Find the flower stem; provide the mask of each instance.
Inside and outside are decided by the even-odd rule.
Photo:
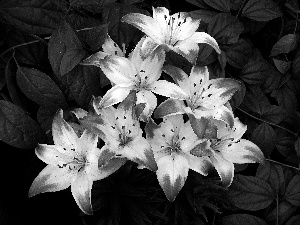
[[[255,119],[268,124],[275,127],[279,128],[286,131],[287,132],[292,134],[298,138],[298,134],[293,132],[292,131],[285,128],[276,124],[263,120],[254,116],[243,110],[238,107],[235,108],[247,115]]]
[[[281,165],[285,167],[291,168],[296,170],[300,171],[300,168],[294,167],[280,162],[272,160],[273,159],[266,159],[268,158],[264,159],[267,161]]]
[[[10,51],[15,49],[16,48],[32,44],[39,42],[41,41],[39,40],[36,40],[28,42],[13,46],[5,51],[0,55],[0,58],[4,55]]]

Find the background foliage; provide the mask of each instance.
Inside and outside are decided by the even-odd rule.
[[[278,224],[297,225],[300,220],[300,141],[299,137],[300,125],[299,103],[300,83],[299,4],[298,0],[187,0],[180,3],[164,0],[0,0],[1,31],[0,36],[0,137],[3,143],[1,150],[1,171],[0,224],[104,224],[115,225],[130,224],[149,225],[178,224],[183,225],[195,224],[253,225]],[[95,212],[93,216],[86,216],[80,213],[68,190],[53,194],[47,193],[29,200],[27,194],[32,181],[44,165],[34,154],[34,149],[37,143],[51,143],[51,127],[53,116],[59,108],[63,108],[65,120],[77,122],[70,111],[79,107],[87,109],[92,96],[103,96],[109,88],[108,81],[100,69],[96,67],[80,65],[81,60],[98,51],[103,43],[107,32],[120,47],[124,42],[128,54],[143,34],[132,26],[120,22],[120,18],[128,13],[137,12],[151,15],[153,7],[163,6],[171,10],[171,14],[181,11],[189,12],[192,18],[202,18],[199,30],[207,32],[216,39],[222,51],[220,56],[207,45],[201,44],[197,61],[197,65],[208,65],[211,77],[227,77],[239,80],[242,84],[241,90],[235,94],[231,102],[234,112],[248,127],[245,136],[261,148],[266,158],[265,165],[236,165],[236,172],[233,183],[227,190],[221,187],[217,172],[205,177],[191,171],[183,189],[173,203],[168,202],[158,184],[155,174],[146,170],[138,170],[135,164],[128,162],[116,173],[106,179],[96,182],[93,187],[92,199]],[[191,66],[185,59],[170,52],[167,56],[167,63],[180,67],[189,74]],[[170,79],[164,74],[164,79]]]

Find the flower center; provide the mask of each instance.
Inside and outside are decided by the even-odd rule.
[[[119,134],[119,146],[123,147],[127,145],[128,143],[132,141],[132,137],[129,137],[124,134]]]

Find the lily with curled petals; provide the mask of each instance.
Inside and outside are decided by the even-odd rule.
[[[191,169],[203,175],[207,175],[208,171],[211,167],[211,163],[209,157],[198,157],[191,154],[190,151],[196,147],[201,140],[200,140],[194,132],[189,121],[184,124],[183,115],[175,115],[173,116],[165,117],[163,122],[152,131],[148,133],[148,139],[154,154],[158,169],[156,172],[159,183],[169,201],[174,201],[177,195],[184,185],[187,177],[189,169]]]
[[[224,186],[228,187],[232,182],[234,175],[234,163],[238,164],[251,163],[262,163],[264,160],[264,156],[262,152],[259,147],[250,141],[242,138],[243,135],[247,129],[247,126],[241,123],[238,118],[234,118],[234,125],[231,129],[225,122],[216,120],[212,120],[210,125],[207,129],[208,138],[205,134],[204,137],[203,142],[190,151],[191,154],[200,158],[203,157],[209,157],[213,165],[217,171],[221,179]]]
[[[141,30],[143,32],[148,36],[143,44],[142,49],[143,55],[148,55],[159,46],[163,46],[166,51],[171,50],[181,55],[195,65],[199,50],[198,43],[205,43],[211,45],[220,55],[220,50],[215,39],[205,32],[196,32],[200,23],[200,19],[192,19],[187,12],[181,12],[170,15],[168,9],[161,7],[153,8],[153,19],[152,17],[137,13],[131,13],[122,17],[122,21],[130,24]]]
[[[116,56],[108,56],[103,60],[99,64],[104,73],[111,82],[115,84],[103,97],[97,108],[105,108],[122,101],[126,98],[131,90],[136,91],[136,98],[137,96],[136,104],[145,103],[145,109],[143,110],[142,117],[145,121],[150,116],[157,105],[157,98],[153,93],[159,94],[168,97],[180,99],[185,99],[187,96],[185,92],[176,84],[162,80],[158,80],[161,75],[161,71],[165,58],[165,53],[160,47],[146,58],[141,57],[140,48],[146,38],[142,38],[128,58]]]
[[[72,126],[63,119],[63,113],[61,109],[54,118],[52,128],[52,132],[54,144],[55,145],[39,144],[35,151],[37,157],[48,164],[39,174],[35,179],[32,184],[29,191],[29,197],[31,197],[41,193],[58,191],[63,190],[71,186],[71,192],[77,204],[82,211],[87,214],[92,214],[91,196],[91,192],[93,181],[103,179],[117,170],[125,162],[107,160],[100,168],[98,163],[99,159],[103,160],[105,157],[97,146],[98,139],[97,135],[85,130],[82,135],[78,137]]]
[[[210,118],[224,121],[232,127],[233,125],[233,112],[227,107],[225,105],[236,91],[240,88],[239,82],[229,78],[218,78],[209,80],[209,72],[207,67],[193,66],[189,77],[183,70],[174,66],[168,66],[163,67],[163,71],[170,75],[173,79],[182,89],[187,94],[185,99],[187,106],[181,101],[169,99],[162,103],[155,111],[155,117],[161,117],[173,114],[184,114],[182,113],[192,114],[196,119],[206,118]]]

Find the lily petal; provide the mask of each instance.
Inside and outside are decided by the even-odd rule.
[[[59,168],[58,166],[48,165],[38,174],[38,175],[33,182],[30,188],[29,193],[29,197],[32,197],[38,194],[48,192],[54,192],[66,189],[67,188],[71,185],[72,181],[76,176],[76,174],[74,171],[70,171],[68,167]]]
[[[134,49],[129,55],[129,59],[133,64],[135,68],[139,68],[141,64],[145,57],[142,54],[141,50],[143,45],[146,40],[147,36],[145,36],[140,39],[140,40],[136,45]]]
[[[163,96],[181,100],[187,99],[188,98],[188,94],[182,90],[179,86],[173,83],[164,80],[160,80],[154,82],[150,85],[151,91],[155,93]]]
[[[123,87],[129,86],[134,84],[135,76],[137,72],[136,71],[134,66],[129,59],[123,57],[115,56],[107,56],[105,59],[100,62],[100,66],[103,72],[109,80],[113,83]]]
[[[240,85],[238,81],[228,78],[218,78],[220,79],[216,79],[210,80],[204,84],[203,88],[204,90],[202,94],[201,95],[202,98],[199,103],[202,107],[204,107],[208,109],[212,109],[217,108],[225,104],[233,95],[240,87]]]
[[[165,116],[169,116],[179,114],[184,114],[185,112],[184,108],[185,106],[183,101],[182,100],[172,99],[170,98],[160,104],[156,109],[154,113],[154,117],[157,118],[161,118]]]
[[[240,122],[240,121],[237,117],[235,118],[234,119],[234,125],[231,129],[230,126],[228,124],[223,121],[219,120],[214,120],[212,121],[214,125],[216,125],[218,130],[217,135],[219,139],[228,139],[239,140],[247,130],[247,126]]]
[[[80,64],[83,65],[93,65],[99,67],[100,67],[100,63],[105,57],[109,55],[110,54],[100,51],[98,51],[82,61]]]
[[[178,40],[184,40],[189,38],[195,33],[198,28],[200,23],[200,19],[194,19],[190,17],[188,13],[178,12],[180,13],[176,13],[171,17],[177,19],[177,22],[175,19],[174,23],[179,26],[178,27],[178,29],[176,26],[172,26],[175,31],[175,38]]]
[[[81,149],[81,154],[83,157],[87,157],[91,158],[93,155],[89,153],[96,151],[94,150],[97,149],[98,136],[90,130],[84,130],[84,131],[80,138],[79,137],[79,141]]]
[[[186,158],[187,158],[189,164],[189,168],[196,172],[201,174],[202,175],[207,176],[209,171],[212,167],[212,165],[210,159],[207,157],[197,157],[190,154],[187,154]]]
[[[183,70],[175,66],[169,65],[167,65],[163,67],[162,70],[169,75],[170,75],[175,82],[175,83],[179,85],[179,81],[182,81],[188,79],[189,77]]]
[[[150,117],[157,105],[157,99],[155,95],[152,92],[144,90],[140,90],[142,91],[137,92],[136,96],[137,98],[136,104],[144,103],[146,104],[144,109],[141,114],[140,117],[142,120],[147,121],[147,118]]]
[[[168,45],[169,48],[175,52],[179,54],[185,58],[190,62],[195,65],[198,56],[199,48],[198,44],[194,42],[191,42],[187,41],[188,39],[185,40],[177,42],[175,46],[172,46]]]
[[[221,179],[223,186],[227,187],[231,185],[234,175],[234,165],[233,163],[228,161],[222,157],[222,155],[218,153],[217,153],[213,155],[215,156],[211,156],[210,159],[211,160],[213,165],[217,171]]]
[[[163,44],[164,42],[163,34],[156,28],[160,27],[159,23],[154,19],[151,17],[138,13],[131,13],[122,17],[121,21],[124,22],[125,22],[134,26],[143,32],[154,40],[159,44]]]
[[[186,39],[181,42],[177,44],[182,45],[180,44],[188,42],[201,43],[205,43],[213,47],[219,55],[221,53],[221,49],[220,51],[218,44],[214,38],[208,34],[204,32],[195,32],[194,34],[187,39]]]
[[[156,43],[152,38],[148,37],[146,37],[141,47],[141,54],[143,58],[146,58],[147,57],[157,49],[160,44]]]
[[[163,118],[163,119],[166,123],[167,121],[172,123],[173,127],[173,131],[172,132],[174,136],[178,136],[181,129],[185,124],[184,123],[183,116],[180,114],[176,115],[174,115],[166,117]]]
[[[153,19],[156,20],[157,24],[159,25],[160,31],[162,35],[166,35],[166,33],[169,29],[169,27],[168,23],[170,19],[169,10],[164,7],[158,7],[156,8],[152,7],[153,11]]]
[[[185,182],[188,175],[189,166],[188,163],[187,159],[183,156],[179,155],[176,155],[173,157],[169,156],[161,157],[157,162],[158,169],[156,173],[158,181],[164,192],[166,196],[170,202],[174,201],[177,195],[184,185]]]
[[[107,163],[100,167],[99,168],[97,172],[92,174],[93,176],[93,181],[100,180],[101,180],[109,176],[115,172],[122,166],[124,165],[127,160],[126,158],[113,158],[109,160],[108,159]],[[94,171],[96,171],[95,169]]]
[[[79,139],[76,133],[73,129],[72,126],[67,123],[63,118],[63,111],[59,110],[54,117],[52,127],[52,133],[54,144],[58,146],[61,146],[63,151],[61,153],[73,156],[78,149],[78,141]],[[56,149],[61,151],[61,148]]]
[[[106,93],[101,100],[100,105],[101,108],[106,108],[113,105],[123,101],[127,96],[131,90],[133,88],[129,87],[121,87],[117,85],[116,85],[106,92]]]
[[[90,215],[93,214],[91,202],[91,192],[92,184],[93,182],[89,180],[85,170],[83,170],[78,173],[76,178],[74,182],[72,183],[71,188],[72,195],[80,209],[86,214]]]
[[[123,52],[119,47],[111,38],[108,34],[107,37],[105,40],[104,44],[102,46],[104,52],[109,54],[110,55],[115,55],[123,57],[125,56]]]
[[[198,137],[193,130],[191,125],[190,121],[189,121],[185,123],[184,126],[181,127],[179,134],[180,146],[183,152],[189,152],[194,146],[195,142],[197,142],[199,138]]]
[[[264,161],[264,156],[262,152],[259,147],[250,141],[243,139],[238,140],[240,141],[224,143],[220,147],[220,152],[224,158],[225,159],[230,162],[239,164],[248,163],[254,163],[258,162],[260,163]]]

